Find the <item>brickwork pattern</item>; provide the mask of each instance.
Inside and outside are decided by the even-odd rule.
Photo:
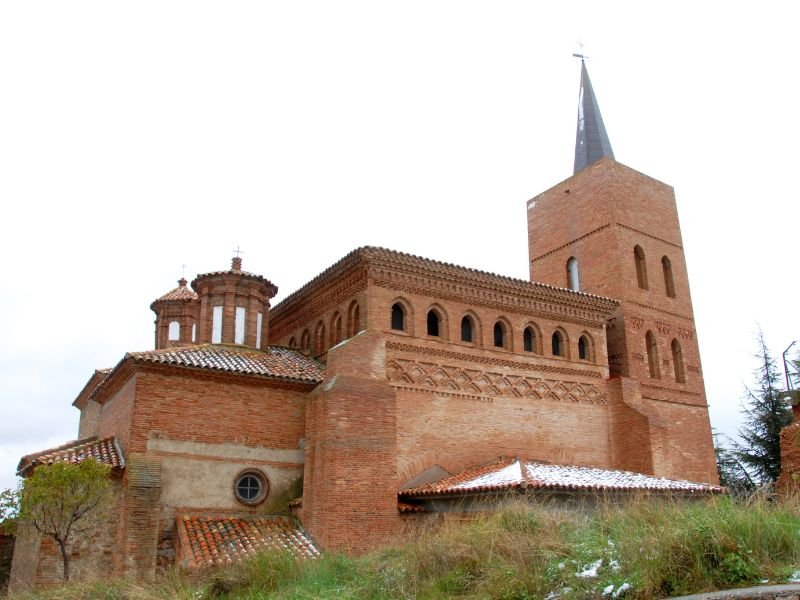
[[[651,446],[653,465],[656,474],[673,477],[691,478],[703,474],[703,481],[717,482],[716,471],[689,286],[673,189],[610,159],[604,158],[528,202],[529,247],[532,279],[552,284],[566,284],[566,265],[571,256],[579,262],[581,289],[620,300],[621,306],[608,322],[608,356],[610,373],[641,380],[641,395],[650,400],[636,408],[651,420]],[[637,272],[634,247],[643,249],[646,276]],[[661,257],[669,259],[674,293],[668,287]],[[646,338],[649,331],[655,341],[655,348],[647,349]],[[673,355],[673,342],[681,352]],[[698,408],[679,408],[682,404]]]
[[[326,381],[310,396],[306,421],[306,449],[302,519],[305,527],[322,549],[360,553],[386,544],[397,531],[400,523],[397,507],[396,449],[396,394],[385,378],[385,351],[382,336],[364,333],[339,346],[329,354],[329,365]]]

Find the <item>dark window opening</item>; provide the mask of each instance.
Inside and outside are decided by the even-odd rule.
[[[646,334],[646,341],[648,364],[650,377],[656,379],[660,379],[660,372],[658,360],[658,349],[655,337],[650,330]]]
[[[552,337],[552,352],[553,356],[564,356],[564,349],[563,338],[560,332],[555,332]]]
[[[589,360],[589,350],[588,346],[589,346],[587,338],[585,336],[581,336],[578,341],[578,351],[579,359],[584,360]]]
[[[466,342],[473,342],[473,328],[471,319],[467,316],[463,316],[461,323],[461,341]]]
[[[505,333],[504,328],[502,324],[498,322],[499,323],[495,323],[493,331],[494,345],[495,347],[499,347],[501,348],[505,346]]]
[[[438,337],[440,334],[440,319],[438,314],[434,310],[430,310],[427,315],[427,334],[430,336],[434,336]]]
[[[634,249],[634,254],[638,287],[642,289],[648,289],[645,255],[643,249],[637,245]]]
[[[532,328],[529,327],[524,330],[523,337],[523,350],[526,352],[534,352],[534,339],[535,335],[533,332]]]
[[[392,307],[391,318],[391,327],[393,330],[397,330],[401,331],[405,330],[405,313],[403,307],[399,303],[395,303]]]
[[[685,383],[686,381],[682,352],[680,345],[677,339],[673,339],[671,346],[675,376],[675,381],[678,383]]]
[[[674,298],[676,297],[675,293],[673,275],[670,261],[665,255],[662,259],[663,274],[664,276],[666,295],[669,297]]]

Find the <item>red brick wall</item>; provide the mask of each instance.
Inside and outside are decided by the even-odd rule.
[[[304,437],[304,405],[307,388],[266,382],[262,380],[238,378],[231,376],[204,376],[197,372],[141,370],[136,374],[136,404],[132,419],[131,451],[142,452],[146,450],[147,438],[153,432],[159,432],[170,439],[218,443],[232,442],[270,448],[297,448],[300,439]]]
[[[362,334],[351,339],[330,352],[327,379],[310,396],[306,422],[307,436],[302,519],[305,526],[323,549],[358,553],[386,544],[397,531],[400,523],[397,507],[395,392],[385,380],[385,359],[382,336],[374,334]]]
[[[717,482],[716,471],[698,346],[676,205],[672,188],[610,159],[603,159],[531,200],[528,205],[529,241],[532,279],[555,285],[566,285],[566,262],[573,256],[579,260],[581,290],[621,300],[621,307],[608,325],[608,352],[611,373],[638,379],[642,384],[641,395],[648,400],[638,409],[651,420],[651,444],[655,473],[659,475]],[[657,346],[659,377],[651,377],[645,340],[648,331],[652,332]],[[644,252],[647,275],[647,289],[640,289],[633,250],[638,244]],[[672,350],[673,339],[681,345],[685,382],[677,382]],[[671,264],[675,298],[667,296],[661,259],[666,255]]]
[[[784,496],[796,495],[800,489],[800,424],[797,420],[798,407],[793,407],[794,416],[795,420],[781,431],[781,473],[777,483],[777,489],[780,494]]]
[[[137,378],[135,374],[127,381],[107,400],[102,404],[97,432],[100,437],[115,436],[123,454],[127,454],[131,432],[131,422],[136,393]]]

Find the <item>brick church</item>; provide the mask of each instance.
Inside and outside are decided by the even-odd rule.
[[[720,492],[677,209],[672,188],[615,161],[586,68],[582,66],[574,175],[527,202],[530,282],[381,248],[364,246],[351,252],[272,307],[278,288],[264,276],[245,271],[239,257],[227,269],[199,275],[155,300],[155,350],[128,353],[112,368],[95,371],[72,404],[81,412],[77,441],[21,458],[19,475],[58,460],[79,461],[91,456],[112,466],[114,509],[95,535],[74,544],[72,566],[77,577],[100,573],[149,577],[160,567],[176,563],[196,566],[227,562],[260,547],[280,546],[306,557],[330,550],[360,553],[385,543],[414,522],[447,512],[470,510],[484,500],[512,494],[585,502],[600,492],[622,496],[640,491],[692,495]],[[61,560],[51,541],[23,531],[16,542],[11,589],[56,580]]]

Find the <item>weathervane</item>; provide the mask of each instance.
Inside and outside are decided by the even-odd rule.
[[[589,57],[584,55],[584,45],[581,41],[576,44],[580,47],[578,48],[580,49],[578,53],[573,53],[572,56],[578,58],[580,58],[582,61]]]

